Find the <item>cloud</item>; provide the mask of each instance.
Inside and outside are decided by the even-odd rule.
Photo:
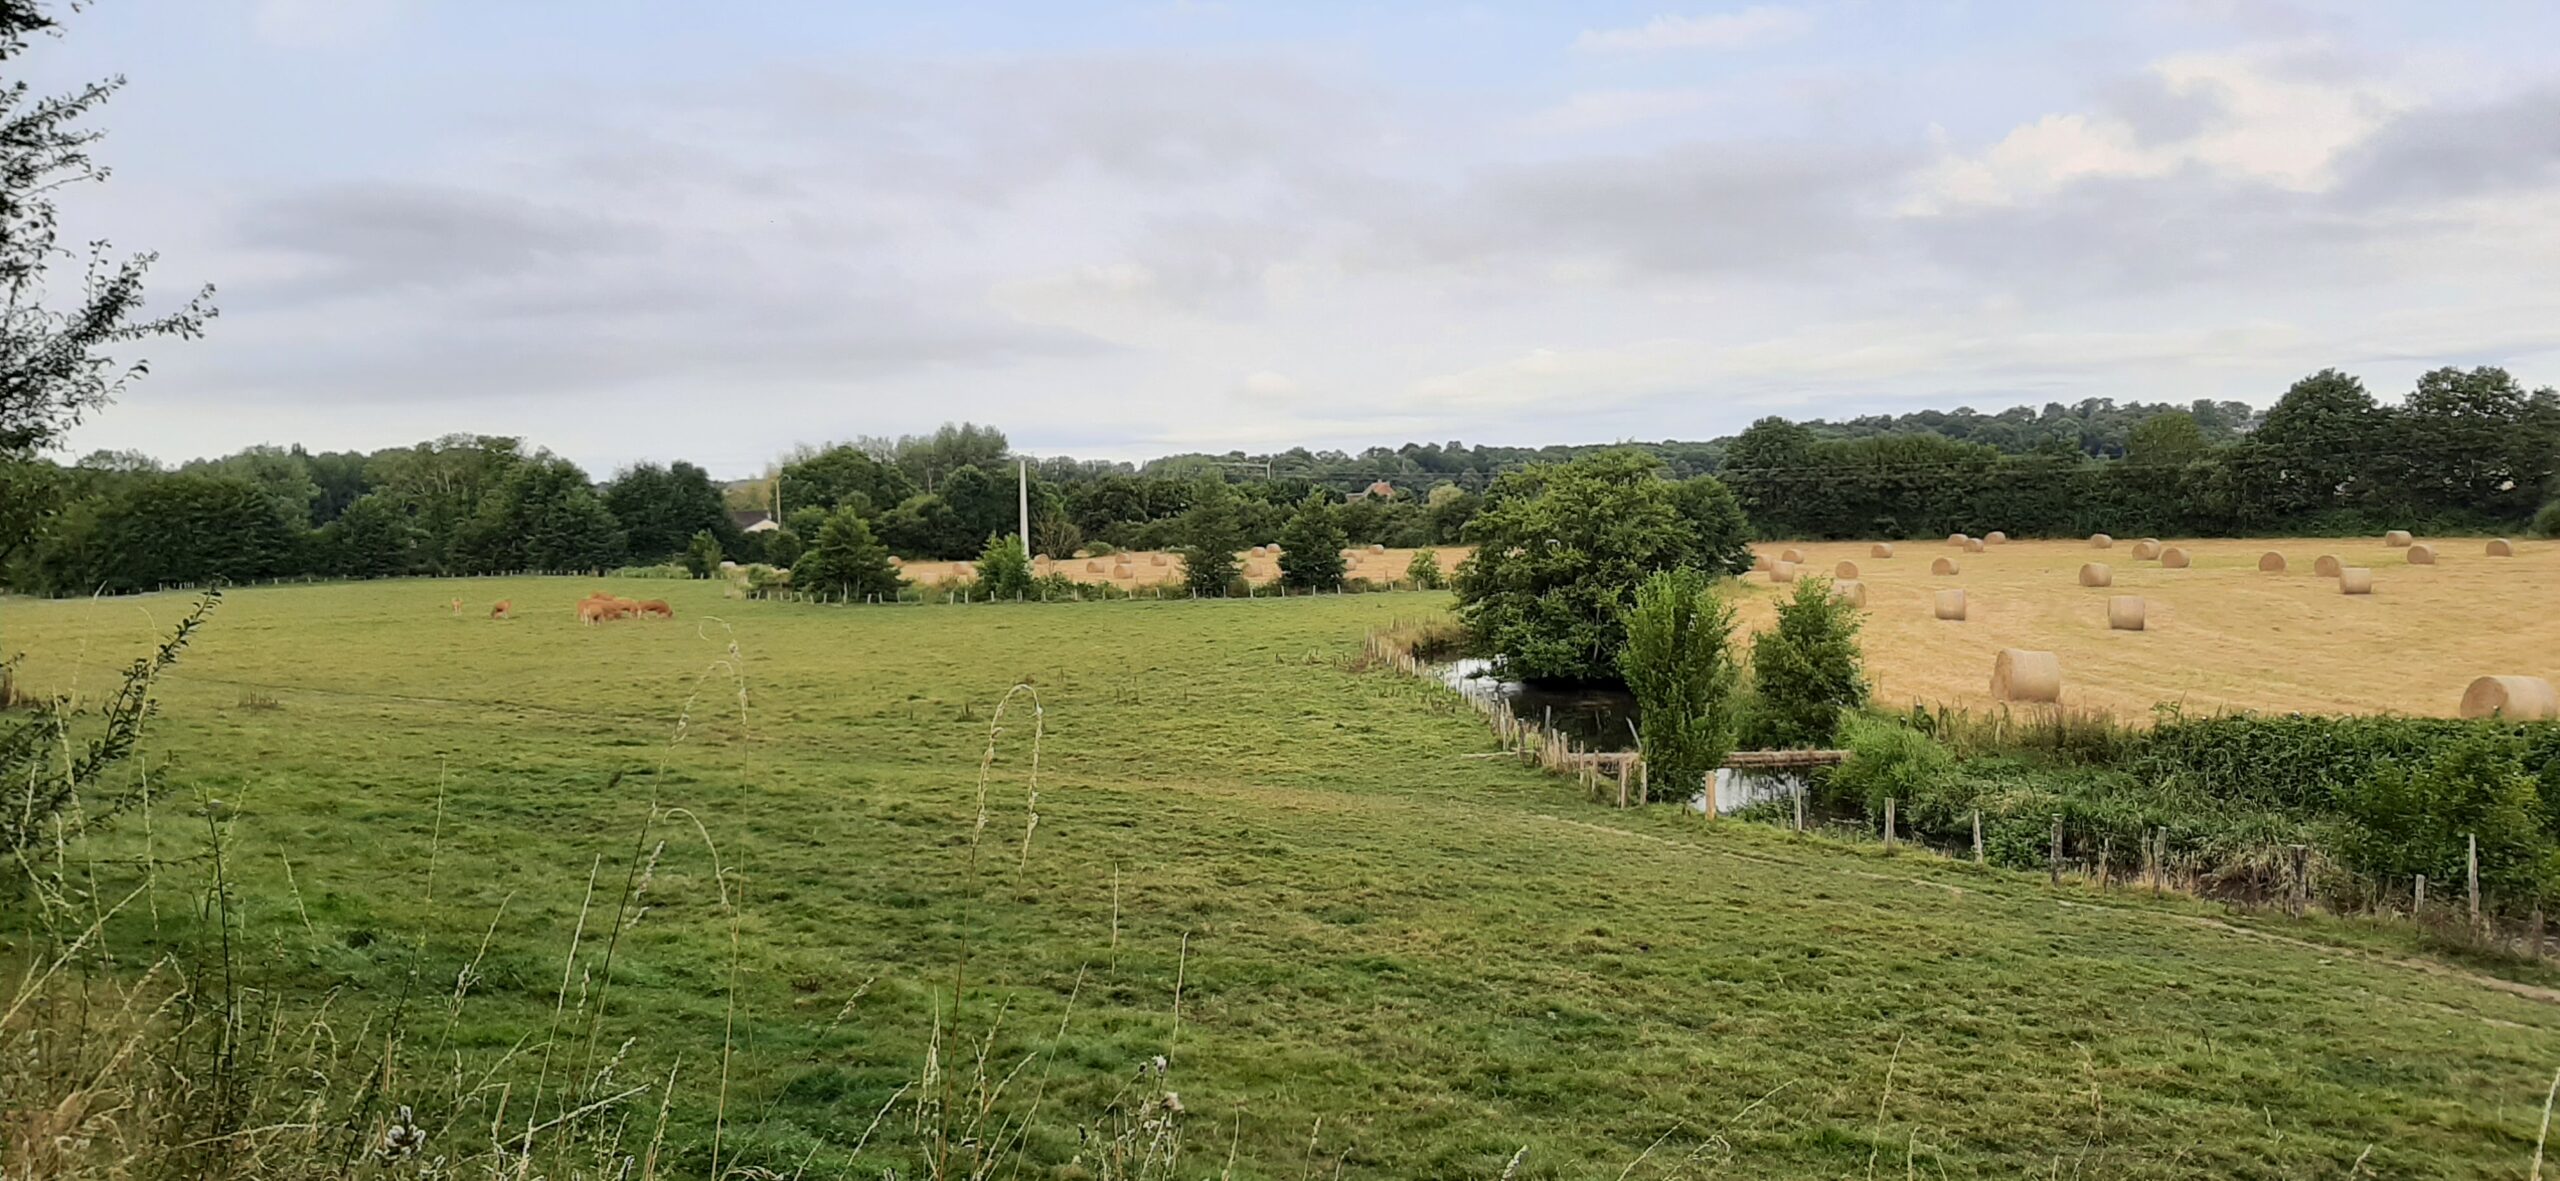
[[[2336,181],[2336,158],[2371,134],[2411,100],[2384,80],[2324,77],[2312,67],[2329,63],[2287,50],[2173,56],[2154,64],[2140,84],[2114,87],[2117,113],[2052,113],[2016,127],[1979,152],[1965,153],[1942,142],[1940,159],[1918,179],[1903,211],[1926,215],[1955,206],[2026,203],[2087,180],[2156,177],[2191,169],[2298,191],[2324,190]]]
[[[1792,39],[1811,29],[1813,17],[1802,9],[1765,5],[1706,16],[1661,16],[1638,26],[1583,31],[1575,44],[1582,51],[1616,53],[1679,50],[1743,50]]]
[[[1535,113],[1522,124],[1525,130],[1538,135],[1570,135],[1613,130],[1633,124],[1697,112],[1714,104],[1714,95],[1702,89],[1681,88],[1677,89],[1587,91],[1571,95],[1563,102]]]

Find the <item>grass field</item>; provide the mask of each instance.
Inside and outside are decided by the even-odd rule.
[[[1986,706],[1993,658],[2004,646],[2054,650],[2063,662],[2065,703],[2141,719],[2160,701],[2208,712],[2225,709],[2453,715],[2468,682],[2480,675],[2531,675],[2560,680],[2560,542],[2518,542],[2514,558],[2484,557],[2484,538],[2437,539],[2438,565],[2415,566],[2377,539],[2176,541],[2194,557],[2186,570],[2133,559],[2130,538],[2102,551],[2083,541],[2013,542],[1968,555],[1941,541],[1899,543],[1891,559],[1870,558],[1868,543],[1792,543],[1806,556],[1805,571],[1829,576],[1840,560],[1855,561],[1869,594],[1864,630],[1871,677],[1884,700]],[[2375,571],[2371,596],[2342,596],[2335,580],[2311,573],[2321,553]],[[2140,595],[2149,607],[2145,631],[2110,631],[2106,615],[2109,595]],[[1931,593],[1951,586],[1967,590],[1970,618],[1960,623],[1934,619]],[[1768,575],[1754,574],[1742,616],[1748,626],[1761,626],[1768,616]],[[2082,562],[2107,562],[2114,574],[2112,588],[2082,588],[2075,579]],[[2269,549],[2288,557],[2287,574],[2261,574],[2256,560]],[[1942,556],[1958,562],[1958,575],[1932,576],[1929,565]],[[1789,543],[1757,547],[1774,556]]]
[[[1269,601],[850,608],[723,600],[710,583],[652,583],[679,619],[580,628],[570,609],[593,581],[504,580],[238,590],[172,676],[145,753],[160,802],[151,839],[162,854],[201,850],[207,809],[231,820],[228,860],[251,981],[308,1002],[330,991],[344,1027],[412,992],[426,997],[405,1089],[457,1072],[527,1082],[566,978],[570,1029],[602,998],[604,1053],[630,1040],[624,1079],[675,1078],[677,1175],[702,1175],[716,1117],[729,1164],[817,1177],[918,1171],[911,1102],[937,1027],[946,1081],[986,1047],[998,1074],[1025,1062],[997,1106],[1030,1122],[1021,1177],[1093,1176],[1077,1139],[1160,1053],[1187,1115],[1182,1177],[1497,1177],[1516,1154],[1519,1177],[2523,1177],[2560,1047],[2560,1005],[2423,961],[2376,927],[2222,918],[2219,910],[1812,842],[1742,825],[1592,807],[1568,784],[1493,757],[1480,721],[1428,684],[1350,666],[1366,628],[1442,608],[1428,593]],[[2196,571],[2120,573],[2120,585],[2162,584],[2167,626],[2135,638],[2231,668],[2208,637],[2237,631],[2189,589],[2227,585],[2277,611],[2360,610],[2378,636],[2427,585],[2499,578],[2460,552],[2425,574],[2384,567],[2383,595],[2335,609],[2300,575],[2276,590],[2220,568],[2236,549],[2210,546]],[[27,683],[99,686],[184,604],[183,600],[0,601],[0,649],[28,651]],[[1968,687],[1998,637],[2074,620],[2078,598],[2058,594],[2044,625],[1996,595],[2076,566],[2077,550],[2023,545],[1965,560],[1985,613],[1937,650]],[[195,914],[208,866],[176,865],[110,926],[118,963],[205,940]],[[974,872],[970,845],[991,709],[1017,681],[1036,686],[1041,717],[1036,827],[1026,823],[1032,728],[1026,697],[1011,705]],[[1887,691],[1911,688],[1892,617],[1938,549],[1916,545],[1870,577]],[[604,989],[602,933],[636,853],[666,839]],[[2416,688],[2326,685],[2433,700],[2432,671],[2355,633],[2331,663],[2416,677]],[[739,969],[701,838],[681,816],[640,837],[652,796],[695,817],[734,876]],[[2521,650],[2520,623],[2480,619],[2478,658]],[[717,1081],[733,978],[736,1052],[725,1103]],[[470,998],[448,1019],[443,998],[477,956]],[[746,691],[720,666],[735,641]],[[502,597],[521,618],[481,618]]]

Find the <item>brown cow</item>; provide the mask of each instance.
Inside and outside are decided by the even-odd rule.
[[[665,600],[647,600],[637,604],[637,612],[643,616],[653,615],[670,620],[675,617],[670,605]]]
[[[463,600],[456,598],[450,601],[450,609],[453,616],[457,617],[461,617],[463,613]]]
[[[511,600],[502,600],[493,605],[489,617],[494,620],[504,620],[511,619]]]
[[[603,621],[617,617],[618,612],[611,600],[591,598],[579,603],[577,607],[578,616],[583,624],[591,626]]]

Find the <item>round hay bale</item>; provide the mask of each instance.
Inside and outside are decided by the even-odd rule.
[[[2335,554],[2322,554],[2315,558],[2313,569],[2316,575],[2324,577],[2338,577],[2342,568],[2342,563]]]
[[[1968,545],[1973,540],[1966,534],[1960,532],[1949,535],[1947,542],[1952,546],[1963,547]]]
[[[1769,572],[1772,583],[1783,584],[1795,582],[1798,576],[1798,564],[1783,560],[1773,564]]]
[[[1834,578],[1845,580],[1852,580],[1860,578],[1860,569],[1853,561],[1843,560],[1834,565]]]
[[[2005,532],[1995,530],[1988,533],[1983,539],[1987,543],[1994,545],[2006,544],[2009,540]]]
[[[2091,536],[2090,542],[2093,547],[2103,549],[2112,547],[2114,540],[2110,535],[2103,533],[2096,533]]]
[[[1251,556],[1256,557],[1260,557],[1265,555],[1266,551],[1265,547],[1261,545],[1254,545],[1249,551]]]
[[[2412,545],[2414,540],[2410,531],[2400,530],[2387,531],[2384,537],[2384,542],[2387,547],[2400,548]]]
[[[1101,573],[1104,569],[1104,563],[1098,560],[1087,560],[1084,564],[1084,570],[1088,573]]]
[[[1986,541],[1977,538],[1968,540],[1964,547],[1966,552],[1977,553],[1984,552],[1986,548]]]
[[[1933,561],[1931,568],[1932,575],[1941,576],[1957,575],[1960,571],[1959,565],[1953,559],[1942,557]]]
[[[1169,559],[1167,555],[1162,553],[1156,553],[1151,555],[1150,560],[1150,565],[1156,567],[1165,567],[1169,565]]]
[[[2366,595],[2372,593],[2374,582],[2372,572],[2369,568],[2357,567],[2343,567],[2338,576],[2341,593],[2348,595]]]
[[[1112,571],[1112,577],[1117,580],[1127,580],[1135,578],[1135,567],[1127,563],[1122,563],[1115,566]]]
[[[1867,592],[1862,582],[1854,579],[1840,579],[1833,582],[1832,589],[1833,598],[1854,607],[1862,609],[1867,606]]]
[[[1791,547],[1784,550],[1779,557],[1781,561],[1791,563],[1802,564],[1805,559],[1801,550]]]
[[[1386,551],[1386,547],[1380,543],[1373,543],[1367,547],[1369,552],[1373,553],[1382,554]]]
[[[1753,563],[1753,572],[1766,572],[1772,569],[1775,561],[1765,554],[1755,553]]]
[[[1934,597],[1934,615],[1938,620],[1964,621],[1967,617],[1967,602],[1966,591],[1960,588],[1937,590]]]
[[[890,565],[894,567],[902,567],[906,564],[906,560],[893,554],[888,560]]]
[[[952,575],[957,578],[973,578],[975,573],[974,564],[966,561],[955,563],[952,568]]]
[[[2000,651],[1996,657],[1990,685],[1991,695],[2001,701],[2051,703],[2060,700],[2061,674],[2058,658],[2054,652],[2009,648]]]
[[[1044,566],[1052,564],[1053,560],[1050,555],[1043,553],[1034,556],[1033,561],[1035,565]]]
[[[2084,563],[2078,574],[2079,585],[2086,587],[2106,587],[2112,585],[2112,572],[2110,567],[2103,563]]]
[[[2481,676],[2469,684],[2460,701],[2460,715],[2465,719],[2496,718],[2512,721],[2560,721],[2560,694],[2547,679],[2527,676]]]
[[[2493,557],[2512,557],[2514,552],[2512,543],[2504,538],[2489,540],[2486,545],[2486,556]]]
[[[2137,560],[2153,560],[2159,558],[2162,551],[2162,545],[2157,539],[2145,538],[2136,541],[2132,547],[2132,556]]]
[[[2173,569],[2184,569],[2190,566],[2191,560],[2187,551],[2179,547],[2168,547],[2161,550],[2159,556],[2164,568]]]
[[[1870,558],[1887,559],[1893,557],[1893,545],[1886,543],[1877,543],[1870,546]]]
[[[2436,565],[2436,552],[2430,544],[2413,544],[2406,548],[2406,559],[2410,565]]]
[[[2145,631],[2146,602],[2142,597],[2133,595],[2110,596],[2108,607],[2108,622],[2111,630]]]
[[[2287,561],[2281,553],[2276,551],[2266,551],[2258,560],[2257,567],[2260,572],[2283,573],[2287,571]]]

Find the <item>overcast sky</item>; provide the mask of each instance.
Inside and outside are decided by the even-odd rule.
[[[688,458],[736,476],[793,442],[924,430],[950,418],[1000,424],[1025,451],[1107,457],[1437,439],[1517,443],[1713,437],[1757,418],[2110,398],[2270,400],[2303,372],[2340,364],[2393,396],[2430,365],[2504,363],[2537,386],[2560,376],[2560,4],[2193,0],[1708,4],[882,4],[590,0],[102,0],[28,62],[42,86],[115,71],[132,81],[101,118],[113,180],[68,194],[68,232],[160,251],[163,292],[214,281],[223,313],[205,342],[152,347],[153,374],[71,441],[182,458],[267,441],[370,450],[457,430],[524,435],[604,474],[636,458]]]

